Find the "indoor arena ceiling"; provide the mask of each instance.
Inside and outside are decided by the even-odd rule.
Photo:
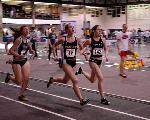
[[[53,3],[68,4],[84,5],[91,6],[97,6],[101,7],[114,6],[127,5],[142,4],[150,4],[150,0],[34,0],[31,1],[39,2],[44,2]],[[14,0],[15,1],[30,1],[32,0]]]

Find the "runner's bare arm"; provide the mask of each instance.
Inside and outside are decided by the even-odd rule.
[[[76,38],[77,42],[78,42],[78,46],[79,50],[82,50],[82,40],[80,38]]]
[[[108,61],[108,51],[106,43],[106,39],[104,38],[102,38],[104,47],[104,50],[106,61]]]
[[[59,45],[63,43],[64,39],[62,36],[59,40],[58,38],[58,41],[52,46],[55,48]]]
[[[21,38],[20,37],[16,39],[13,45],[10,49],[9,51],[11,52],[9,53],[15,56],[18,57],[21,56],[16,52],[18,47],[21,42]]]
[[[57,42],[53,44],[52,48],[54,53],[54,58],[56,58],[56,50],[57,46],[63,43],[64,39],[62,36]]]
[[[83,50],[86,46],[91,44],[91,40],[86,40],[83,44],[83,46],[82,44]]]
[[[91,44],[91,40],[86,40],[79,46],[81,47],[80,52],[82,55],[84,53],[86,46]]]

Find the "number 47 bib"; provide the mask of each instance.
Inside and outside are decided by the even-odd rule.
[[[75,49],[66,49],[66,56],[69,57],[75,57]]]

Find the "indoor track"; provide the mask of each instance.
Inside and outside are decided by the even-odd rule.
[[[8,84],[4,83],[4,79],[6,75],[5,73],[1,72],[0,77],[0,109],[1,116],[0,114],[0,120],[15,120],[19,119],[24,120],[75,120],[92,120],[90,119],[97,120],[150,120],[150,105],[148,101],[141,101],[135,100],[112,96],[110,95],[105,97],[112,103],[108,106],[100,104],[100,98],[96,93],[96,92],[89,90],[82,90],[83,95],[91,100],[88,105],[82,106],[80,106],[79,102],[74,95],[73,91],[70,86],[66,85],[60,84],[55,83],[52,85],[47,90],[46,85],[47,81],[45,80],[36,79],[30,78],[30,85],[27,91],[27,95],[30,101],[26,102],[21,102],[17,100],[17,94],[19,90],[19,86],[17,86],[11,83]]]

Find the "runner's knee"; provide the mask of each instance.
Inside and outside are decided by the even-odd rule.
[[[95,79],[90,79],[90,82],[93,83],[97,80]]]

